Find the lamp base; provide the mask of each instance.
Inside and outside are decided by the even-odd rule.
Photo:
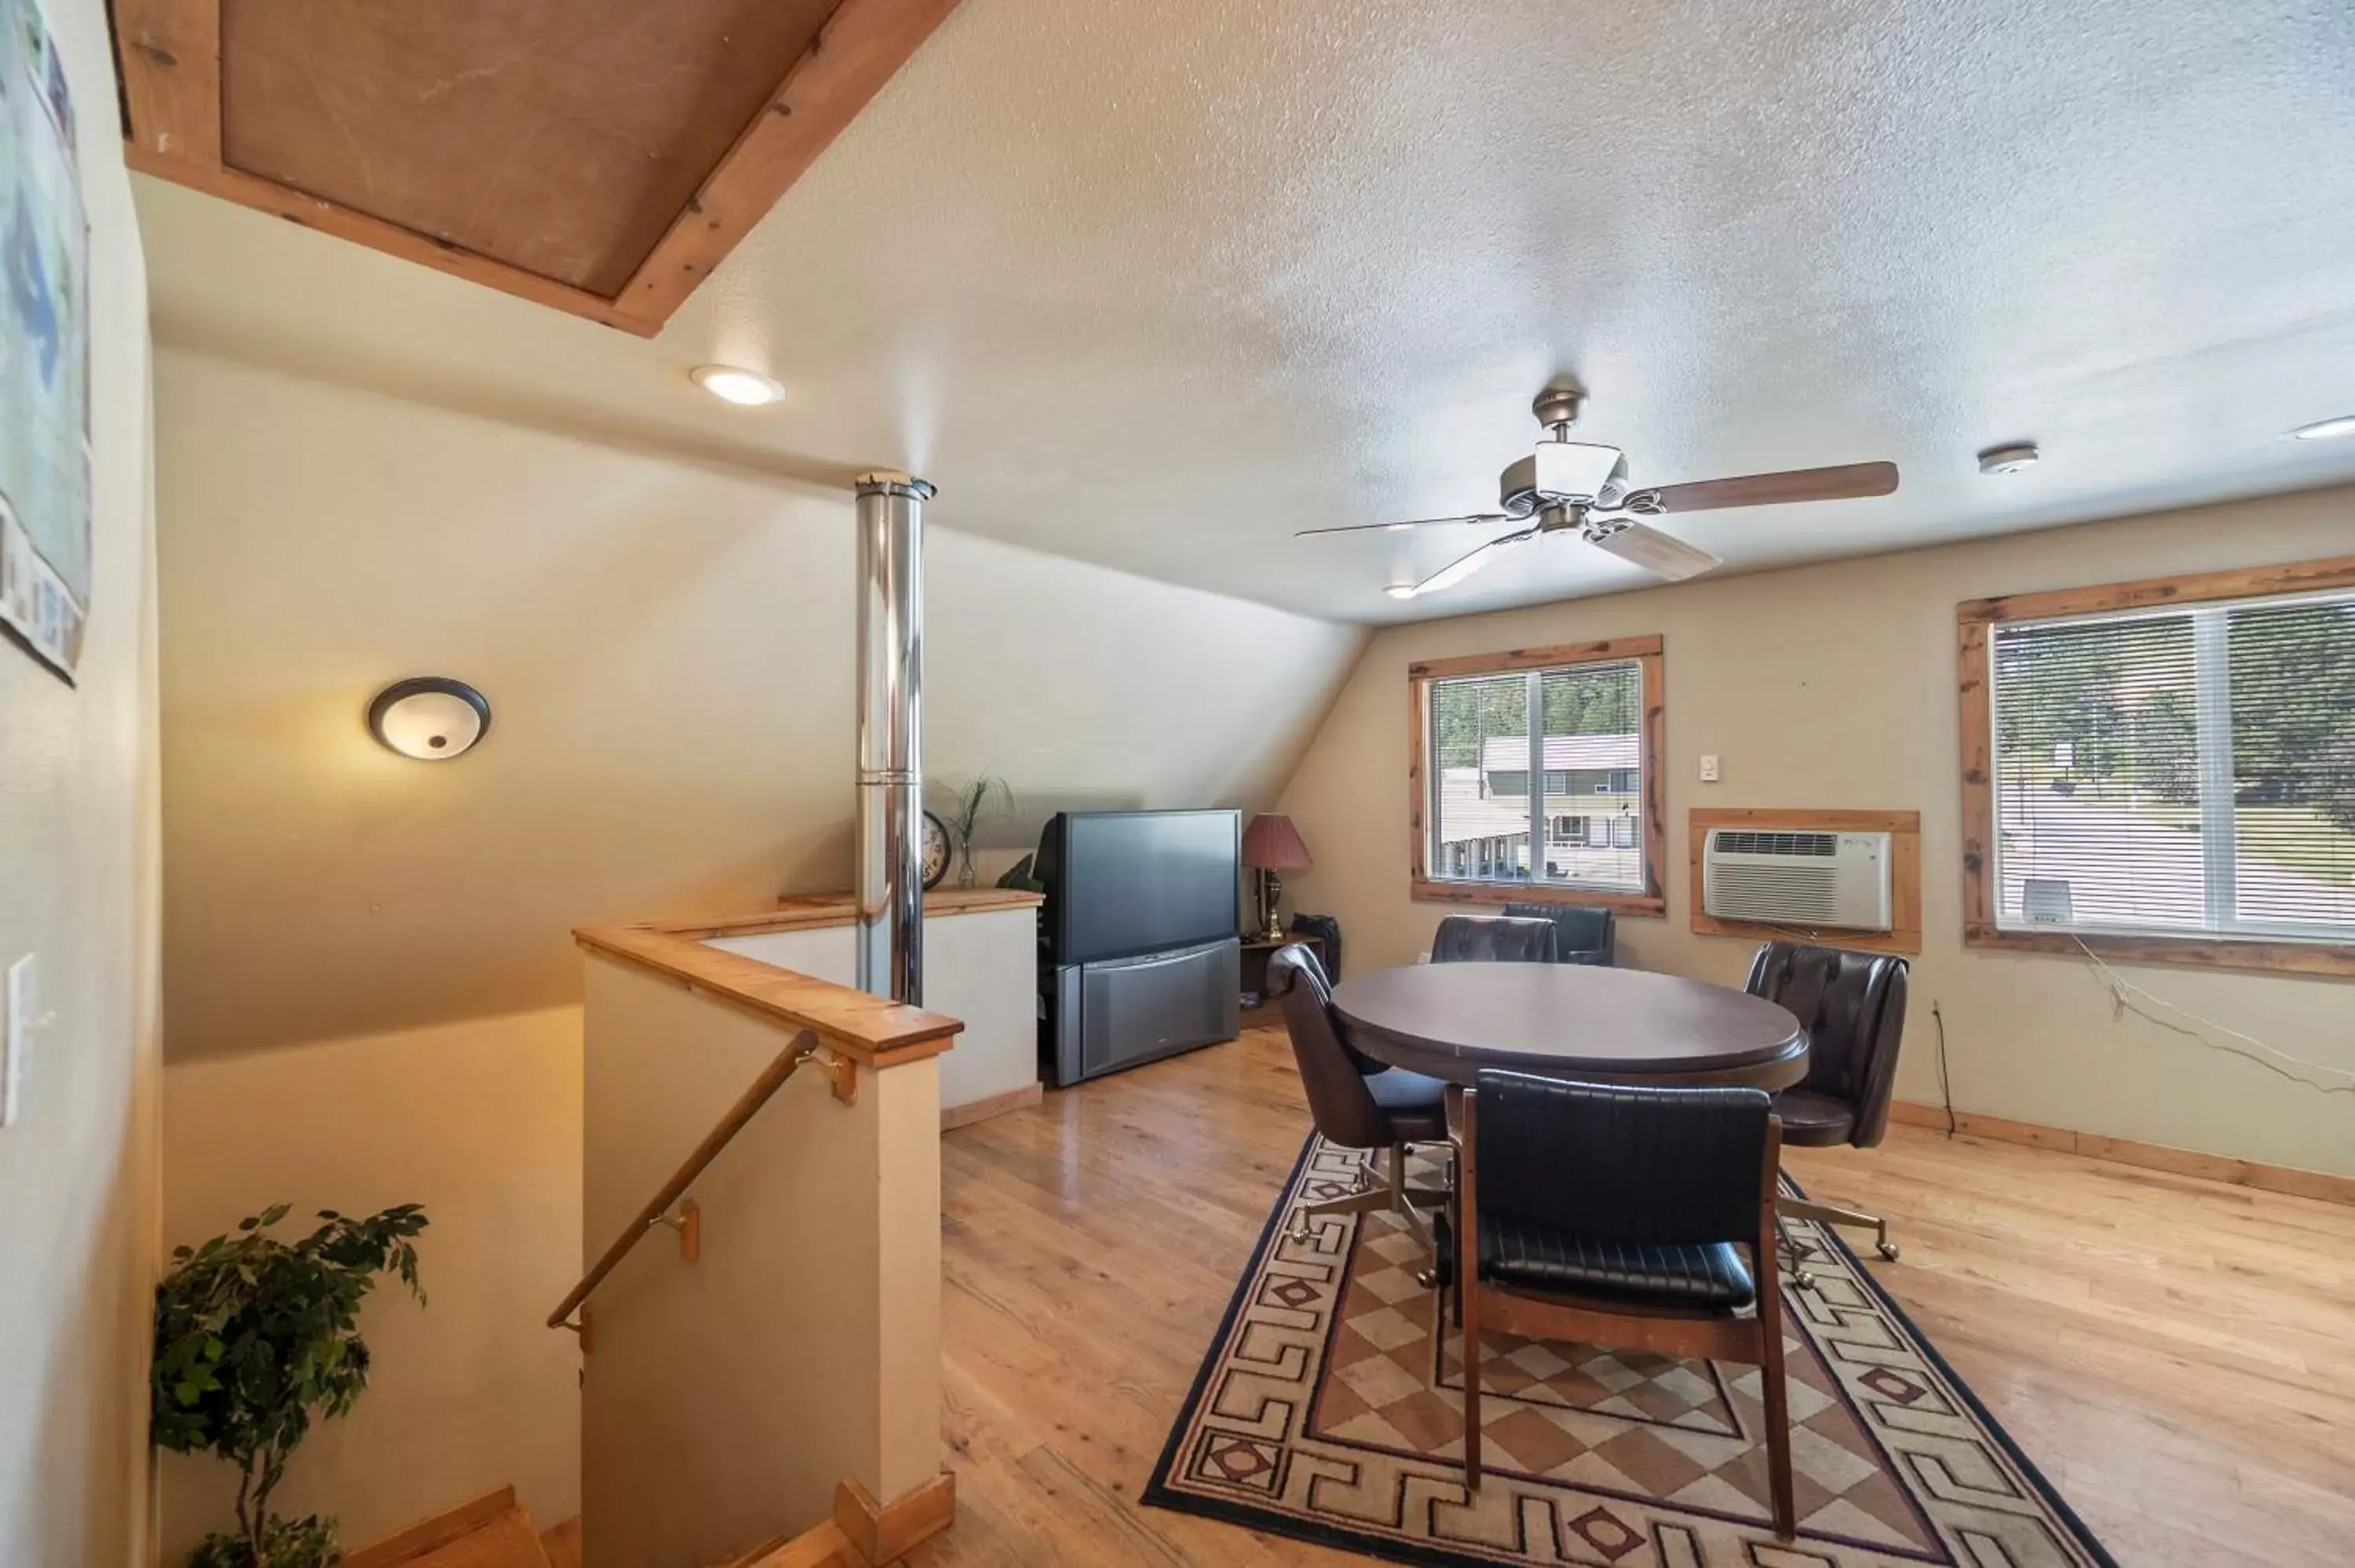
[[[1275,872],[1263,869],[1257,873],[1261,922],[1261,939],[1271,942],[1280,942],[1285,935],[1280,924],[1279,907],[1282,889],[1281,879]]]

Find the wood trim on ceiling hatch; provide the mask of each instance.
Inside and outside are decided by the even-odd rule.
[[[607,298],[222,164],[220,0],[115,0],[112,9],[128,164],[134,169],[529,301],[645,337],[654,335],[954,9],[958,0],[843,0],[616,295]]]

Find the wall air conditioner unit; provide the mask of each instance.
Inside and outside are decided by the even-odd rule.
[[[1813,929],[1827,927],[1886,933],[1891,927],[1891,834],[1885,832],[1845,832],[1717,828],[1709,831],[1704,847],[1703,908],[1712,917]]]

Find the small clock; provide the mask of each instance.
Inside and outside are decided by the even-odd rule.
[[[951,840],[944,824],[933,812],[926,809],[923,813],[922,850],[923,888],[928,891],[937,886],[947,874],[951,857]]]

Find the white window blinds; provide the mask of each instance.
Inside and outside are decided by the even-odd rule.
[[[2151,931],[2346,941],[2355,937],[2355,595],[2244,601],[1996,628],[1992,681],[1999,925],[2010,928]]]

